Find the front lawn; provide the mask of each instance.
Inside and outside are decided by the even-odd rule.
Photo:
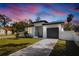
[[[0,55],[5,55],[3,56],[8,55],[21,49],[28,46],[33,44],[39,41],[41,39],[29,38],[20,38],[18,39],[5,39],[1,40],[0,38]]]

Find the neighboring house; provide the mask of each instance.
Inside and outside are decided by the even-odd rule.
[[[25,32],[26,31],[31,35],[34,37],[39,38],[59,38],[61,31],[63,31],[63,26],[64,22],[54,22],[48,23],[47,21],[43,20],[39,21],[33,22],[34,23],[30,25],[25,28]]]
[[[5,30],[7,30],[7,35],[11,35],[12,33],[12,29],[14,28],[10,27],[4,27]]]
[[[5,35],[5,33],[6,35],[5,30],[7,30],[7,35],[11,35],[12,33],[11,29],[13,28],[9,27],[1,27],[0,30],[0,35]]]
[[[5,35],[5,30],[2,28],[0,28],[0,35]]]

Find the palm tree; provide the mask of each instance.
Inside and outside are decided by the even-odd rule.
[[[73,19],[74,15],[73,14],[69,14],[67,17],[67,23],[64,27],[64,29],[68,31],[73,29],[73,26],[71,22]]]
[[[71,22],[74,16],[73,14],[69,14],[67,18],[67,21],[68,23]]]

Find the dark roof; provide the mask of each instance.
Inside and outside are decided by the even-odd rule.
[[[31,27],[35,25],[33,24],[30,24],[26,25],[26,27]]]
[[[41,23],[42,22],[49,23],[45,20],[42,20],[33,22],[34,23]]]
[[[47,23],[49,22],[43,20],[41,21],[33,22],[33,23],[26,26],[26,27],[30,27],[34,26],[34,23],[46,22],[42,25],[47,25],[58,24],[63,24],[65,22],[53,22]]]
[[[61,24],[65,22],[49,22],[51,23],[46,23],[42,25],[46,25],[57,24]]]

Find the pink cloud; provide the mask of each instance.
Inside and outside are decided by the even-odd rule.
[[[74,8],[71,10],[78,12],[79,12],[79,8]]]
[[[37,13],[39,10],[38,6],[34,5],[28,5],[30,6],[26,6],[26,10],[32,13]]]
[[[9,8],[10,9],[0,9],[0,14],[4,14],[8,16],[8,17],[12,19],[12,21],[18,21],[23,20],[31,16],[31,14],[27,13],[23,13],[19,11],[18,12]]]
[[[30,18],[33,14],[37,13],[39,9],[36,5],[31,5],[22,7],[15,4],[11,4],[13,5],[10,5],[9,9],[8,7],[10,14],[11,12],[13,16],[11,17],[14,19],[22,19],[22,20],[26,18]],[[30,13],[29,14],[29,12],[30,12]]]
[[[23,9],[21,7],[16,4],[12,4],[8,7],[11,9],[17,11],[21,11]]]
[[[67,15],[69,13],[58,10],[54,10],[51,12],[57,15]]]
[[[8,9],[0,9],[0,14],[3,14],[10,18],[12,18],[14,16],[10,10]]]
[[[40,8],[36,5],[32,4],[34,5],[23,6],[20,6],[16,4],[10,4],[10,6],[8,6],[8,7],[4,9],[0,9],[0,13],[3,14],[8,15],[13,21],[17,21],[26,19],[27,18],[28,19],[33,15],[40,11]]]
[[[16,5],[12,5],[8,9],[7,11],[9,10],[10,13],[8,15],[11,15],[12,14],[11,18],[12,17],[13,20],[14,22],[14,19],[18,20],[18,19],[22,19],[22,18],[24,19],[25,18],[24,16],[25,16],[25,14],[22,13],[21,7],[18,6]],[[27,14],[26,14],[26,17],[27,17]],[[23,17],[24,17],[24,18]]]
[[[79,8],[73,7],[64,6],[64,8],[66,8],[73,11],[79,12]]]
[[[63,16],[64,15],[70,14],[67,12],[65,12],[58,9],[54,7],[52,7],[54,6],[49,4],[48,7],[52,8],[52,11],[50,13]]]

